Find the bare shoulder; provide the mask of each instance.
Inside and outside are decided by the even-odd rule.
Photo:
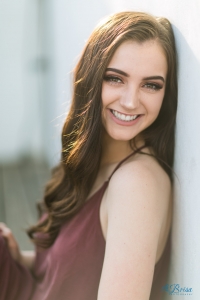
[[[147,155],[138,153],[129,158],[127,161],[125,161],[113,175],[110,181],[108,188],[108,193],[115,194],[117,190],[121,190],[125,193],[132,193],[133,189],[139,193],[143,190],[147,190],[152,196],[156,202],[157,197],[153,197],[153,195],[161,196],[159,200],[159,204],[166,208],[165,205],[168,205],[171,193],[171,182],[168,175],[163,169],[155,158],[155,157],[148,155],[151,152],[147,149],[146,151]],[[109,202],[112,202],[112,197],[111,197]]]
[[[123,299],[125,294],[128,300],[133,293],[137,299],[148,299],[150,293],[153,277],[155,264],[158,259],[160,237],[164,237],[162,231],[166,226],[163,220],[166,219],[168,209],[171,190],[171,185],[168,176],[155,159],[150,156],[138,153],[123,163],[115,172],[112,177],[106,192],[107,219],[106,248],[102,274],[99,289],[99,299],[110,299],[109,295],[116,299]]]
[[[134,210],[138,213],[138,217],[141,213],[141,218],[137,221],[142,223],[145,212],[147,213],[146,218],[149,218],[149,222],[156,220],[159,229],[159,234],[158,236],[155,263],[157,263],[163,253],[172,221],[172,208],[173,204],[172,193],[172,185],[168,175],[159,164],[155,157],[148,155],[138,153],[126,161],[120,167],[113,175],[109,184],[107,193],[106,201],[107,219],[109,220],[113,211],[120,213],[120,206],[124,206],[124,214],[128,216],[128,211]],[[142,151],[150,154],[150,150],[146,149]],[[151,234],[154,234],[153,230]]]

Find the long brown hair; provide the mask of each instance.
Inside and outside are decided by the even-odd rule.
[[[176,52],[173,32],[170,24],[168,20],[164,18],[157,18],[145,13],[137,12],[122,12],[110,16],[103,20],[95,29],[87,42],[79,61],[74,70],[73,94],[71,106],[62,131],[62,156],[60,164],[53,170],[51,179],[46,186],[43,204],[46,211],[46,217],[37,224],[28,230],[29,235],[37,245],[46,248],[52,245],[59,232],[61,225],[75,215],[83,205],[95,181],[100,165],[102,145],[101,144],[102,130],[101,109],[102,111],[101,94],[102,82],[106,68],[119,45],[128,40],[133,40],[141,43],[148,40],[156,40],[161,46],[165,53],[168,65],[168,72],[167,77],[166,90],[161,109],[158,117],[155,122],[142,133],[146,144],[152,147],[159,162],[171,179],[174,153],[174,145],[175,123],[177,104],[177,85]],[[40,238],[39,232],[46,234],[44,238]]]

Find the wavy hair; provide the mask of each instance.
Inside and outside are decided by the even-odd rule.
[[[143,131],[142,135],[146,144],[152,148],[158,161],[172,180],[172,172],[174,153],[175,122],[177,106],[177,68],[175,43],[172,28],[169,21],[165,18],[158,18],[142,12],[122,12],[111,15],[100,22],[91,35],[74,70],[73,87],[73,93],[71,106],[62,131],[62,154],[61,161],[57,167],[53,169],[51,179],[46,185],[43,202],[42,206],[46,212],[46,217],[39,221],[36,225],[31,227],[28,231],[29,235],[38,246],[45,248],[50,247],[56,238],[63,223],[73,217],[83,206],[96,178],[100,165],[102,149],[102,123],[101,116],[102,106],[101,95],[102,83],[106,68],[116,50],[124,41],[131,40],[141,43],[150,40],[154,40],[158,42],[164,51],[167,61],[168,69],[165,94],[159,114],[153,124]]]

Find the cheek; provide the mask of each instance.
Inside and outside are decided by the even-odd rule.
[[[107,98],[103,89],[102,87],[101,102],[102,100],[102,119],[103,125],[105,122],[105,108],[107,105]]]
[[[147,110],[149,115],[152,115],[152,117],[156,118],[158,115],[160,111],[163,101],[163,96],[164,98],[163,93],[162,95],[158,95],[157,97],[150,99],[146,99],[145,104],[146,104],[146,108]]]
[[[104,83],[102,86],[102,92],[101,94],[102,104],[105,109],[107,107],[114,102],[119,99],[119,94],[118,89],[114,88],[113,87],[108,85],[109,84]]]
[[[158,116],[162,105],[164,96],[160,97],[159,97],[155,103],[153,109],[154,107],[154,113]]]
[[[102,95],[101,93],[102,105],[104,109],[109,103],[110,95],[108,89],[104,88],[102,88]]]
[[[101,115],[102,121],[103,126],[105,126],[106,114],[106,107],[108,104],[106,92],[104,87],[102,86],[101,100],[102,102],[102,111]]]

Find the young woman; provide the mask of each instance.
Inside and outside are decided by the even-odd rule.
[[[108,17],[97,26],[89,39],[74,72],[74,89],[71,107],[62,131],[62,159],[59,165],[54,169],[51,181],[47,184],[42,207],[44,212],[38,224],[27,231],[36,245],[36,253],[21,253],[11,232],[5,225],[1,224],[1,260],[0,282],[1,288],[0,299],[41,300],[59,299],[78,300],[158,300],[162,299],[162,285],[166,284],[169,263],[170,235],[172,216],[172,197],[175,118],[177,106],[177,87],[176,54],[173,32],[168,20],[137,12],[121,12]]]

